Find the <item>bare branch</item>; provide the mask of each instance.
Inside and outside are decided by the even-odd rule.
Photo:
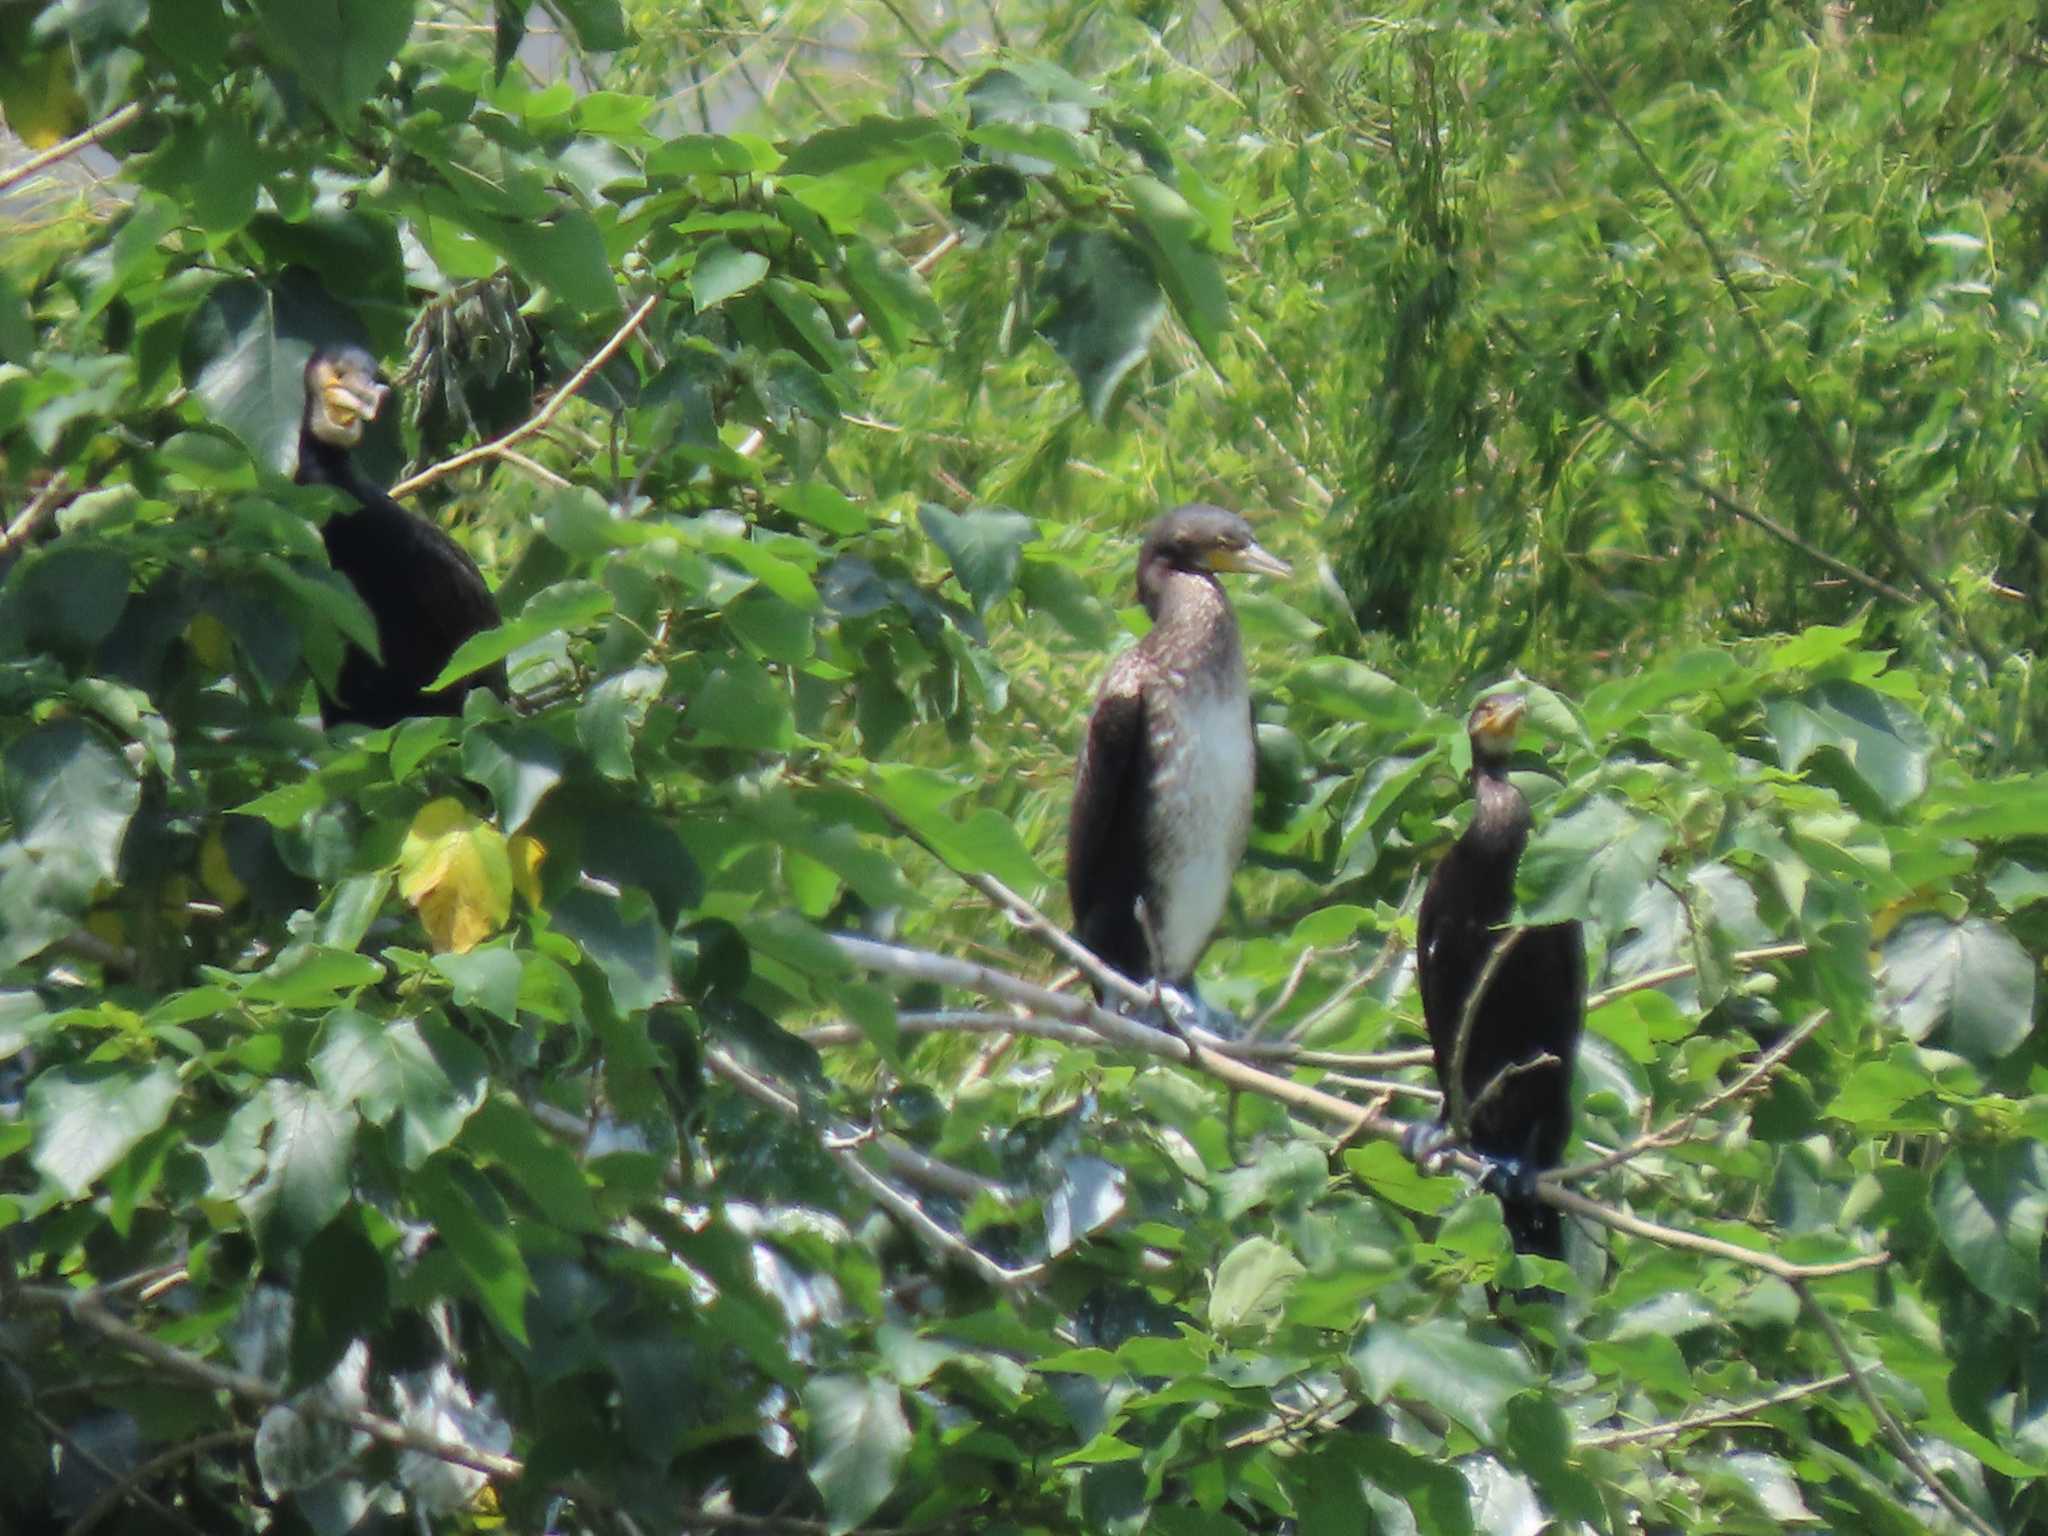
[[[1224,0],[1225,6],[1260,56],[1291,91],[1304,117],[1314,130],[1323,131],[1335,126],[1335,119],[1319,93],[1280,48],[1270,32],[1252,12],[1245,0]]]
[[[135,101],[122,106],[105,118],[67,139],[33,155],[0,173],[0,195],[50,166],[130,125],[144,110],[143,102]]]
[[[64,1536],[85,1536],[117,1508],[149,1483],[183,1462],[204,1456],[214,1451],[253,1441],[255,1432],[251,1429],[235,1428],[200,1436],[172,1447],[133,1468],[103,1492],[65,1529]]]
[[[1590,994],[1586,1000],[1586,1011],[1590,1013],[1624,996],[1689,978],[1697,973],[1698,967],[1695,963],[1683,963],[1639,974],[1600,992]],[[1747,969],[1771,960],[1798,957],[1808,953],[1808,946],[1802,942],[1791,942],[1735,952],[1729,959],[1734,966]]]
[[[1881,1400],[1851,1354],[1847,1340],[1836,1320],[1826,1311],[1805,1280],[1792,1282],[1807,1310],[1819,1322],[1841,1364],[1897,1456],[1951,1515],[1984,1536],[1999,1536],[1998,1532],[1945,1484],[1912,1443],[1902,1426]]]
[[[24,544],[37,533],[43,521],[55,511],[68,485],[67,472],[60,470],[50,477],[18,516],[0,532],[0,570],[16,555]]]
[[[1323,1090],[1266,1072],[1226,1053],[1223,1042],[1195,1027],[1176,1035],[1101,1008],[1086,1000],[1053,992],[987,966],[856,937],[835,934],[831,942],[854,963],[873,972],[952,987],[1004,1000],[1090,1029],[1107,1042],[1196,1066],[1219,1081],[1282,1103],[1333,1124],[1346,1137],[1367,1134],[1399,1143],[1410,1125]],[[1879,1252],[1829,1264],[1803,1265],[1716,1238],[1665,1226],[1592,1200],[1562,1185],[1552,1173],[1538,1182],[1537,1198],[1584,1220],[1651,1241],[1734,1262],[1787,1281],[1831,1276],[1880,1267],[1889,1262],[1889,1253]],[[1485,1166],[1468,1154],[1453,1150],[1439,1155],[1442,1162],[1475,1179],[1484,1175]]]
[[[321,1403],[316,1399],[290,1400],[288,1394],[264,1380],[212,1362],[165,1343],[109,1313],[99,1291],[24,1284],[11,1297],[16,1304],[61,1311],[81,1326],[175,1376],[209,1389],[268,1406],[289,1402],[295,1412],[345,1424],[388,1446],[414,1451],[503,1480],[522,1475],[524,1466],[516,1459],[424,1433],[379,1414]]]
[[[1844,1371],[1767,1395],[1677,1419],[1626,1430],[1610,1431],[1581,1437],[1575,1443],[1576,1449],[1611,1449],[1619,1446],[1677,1437],[1701,1428],[1752,1418],[1768,1409],[1831,1391],[1852,1381],[1851,1373]]]
[[[1562,1065],[1560,1059],[1553,1053],[1546,1051],[1529,1058],[1508,1063],[1496,1072],[1469,1107],[1468,1113],[1476,1115],[1491,1099],[1504,1090],[1507,1083],[1519,1076],[1532,1072]]]
[[[493,441],[472,447],[399,482],[389,492],[395,498],[408,496],[473,464],[495,456],[501,456],[515,444],[543,430],[599,369],[607,363],[651,314],[661,297],[658,293],[645,298],[619,328],[531,418]]]
[[[1775,1069],[1816,1031],[1830,1015],[1823,1009],[1764,1052],[1741,1077],[1660,1129],[1637,1138],[1625,1146],[1590,1161],[1552,1174],[1562,1182],[1579,1182],[1627,1162],[1645,1152],[1674,1145],[1683,1140],[1698,1122],[1723,1106],[1762,1087]]]
[[[861,1158],[857,1143],[826,1136],[821,1144],[846,1175],[941,1254],[959,1259],[989,1283],[1011,1290],[1031,1286],[1043,1279],[1047,1266],[1040,1264],[1014,1270],[1001,1265],[937,1222],[916,1202],[875,1173]],[[785,1118],[798,1122],[804,1118],[801,1105],[777,1086],[747,1069],[721,1047],[711,1047],[704,1053],[707,1067],[752,1099]],[[977,1184],[974,1194],[994,1187]]]
[[[1518,924],[1506,930],[1489,953],[1471,990],[1466,997],[1458,1022],[1448,1081],[1444,1083],[1449,1124],[1455,1137],[1464,1142],[1470,1135],[1470,1117],[1475,1106],[1466,1102],[1464,1080],[1470,1043],[1479,1010],[1500,967],[1528,929]]]

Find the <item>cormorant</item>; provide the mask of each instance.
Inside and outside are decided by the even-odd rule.
[[[1111,663],[1087,727],[1070,817],[1067,877],[1077,940],[1133,981],[1158,980],[1189,992],[1191,974],[1220,916],[1249,832],[1254,778],[1254,737],[1248,681],[1233,610],[1215,573],[1237,571],[1286,576],[1291,567],[1259,547],[1246,520],[1218,507],[1190,503],[1161,516],[1146,534],[1136,567],[1138,597],[1155,624],[1146,636]]]
[[[1563,1258],[1562,1214],[1533,1195],[1536,1175],[1559,1164],[1570,1135],[1572,1068],[1583,1024],[1586,979],[1583,940],[1578,921],[1525,928],[1495,968],[1474,1015],[1464,1054],[1462,1083],[1469,1124],[1467,1149],[1494,1165],[1488,1185],[1501,1195],[1510,1236],[1519,1252]],[[1478,702],[1468,720],[1475,808],[1471,823],[1433,872],[1419,909],[1418,971],[1425,1018],[1448,1117],[1458,1037],[1468,1000],[1513,911],[1516,870],[1531,828],[1530,806],[1506,770],[1527,702],[1515,694],[1495,694]],[[1425,1150],[1454,1134],[1447,1122],[1419,1138]],[[1525,1066],[1547,1052],[1555,1060],[1540,1066]]]
[[[382,663],[353,643],[348,644],[333,697],[322,696],[322,722],[328,726],[351,721],[378,728],[413,715],[459,714],[467,691],[481,685],[503,696],[508,683],[501,661],[434,693],[424,690],[467,638],[500,622],[497,604],[472,558],[439,527],[407,511],[364,477],[349,455],[390,391],[377,377],[374,360],[358,346],[316,350],[305,371],[306,402],[299,447],[298,483],[334,486],[355,499],[358,509],[333,513],[321,527],[330,564],[350,581],[376,622]]]

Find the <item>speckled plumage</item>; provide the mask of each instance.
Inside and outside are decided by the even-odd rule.
[[[1252,810],[1254,743],[1249,686],[1234,613],[1213,571],[1189,565],[1204,548],[1168,537],[1175,528],[1235,541],[1225,551],[1251,551],[1263,562],[1242,569],[1285,569],[1254,544],[1242,520],[1213,508],[1182,508],[1156,524],[1140,557],[1139,594],[1155,620],[1152,631],[1112,664],[1101,687],[1080,759],[1070,827],[1068,881],[1077,937],[1106,962],[1137,981],[1153,976],[1151,949],[1135,908],[1141,898],[1159,944],[1160,979],[1185,987],[1226,905],[1232,876],[1246,846]]]

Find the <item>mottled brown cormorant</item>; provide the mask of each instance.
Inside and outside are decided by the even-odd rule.
[[[1474,1013],[1461,1076],[1469,1120],[1468,1150],[1494,1165],[1488,1186],[1502,1197],[1509,1233],[1520,1252],[1563,1258],[1561,1213],[1534,1198],[1534,1179],[1561,1160],[1570,1135],[1572,1070],[1584,1016],[1585,966],[1581,926],[1574,921],[1525,928],[1498,964]],[[1532,826],[1528,802],[1509,778],[1507,765],[1526,706],[1520,696],[1497,694],[1482,700],[1468,718],[1475,806],[1472,821],[1432,874],[1418,913],[1418,972],[1424,1012],[1447,1114],[1460,1028],[1468,1000],[1513,911],[1516,870]],[[1448,1126],[1431,1128],[1417,1143],[1425,1150],[1451,1134]],[[1548,1053],[1555,1062],[1509,1072]]]
[[[424,691],[465,639],[500,622],[497,604],[472,558],[439,527],[405,510],[365,477],[350,455],[388,393],[370,356],[359,347],[345,346],[316,351],[305,371],[306,401],[299,448],[298,483],[334,486],[356,500],[357,510],[335,512],[321,527],[330,564],[350,581],[376,622],[381,663],[352,642],[347,647],[333,697],[322,697],[322,721],[330,727],[346,721],[381,727],[413,715],[458,714],[469,689],[482,686],[504,695],[507,677],[501,661],[434,693]]]
[[[1193,504],[1176,508],[1152,525],[1141,548],[1137,573],[1138,597],[1154,622],[1149,634],[1114,660],[1102,684],[1080,757],[1070,820],[1067,879],[1078,940],[1134,982],[1155,980],[1188,990],[1193,970],[1223,910],[1249,832],[1254,774],[1254,738],[1248,681],[1235,617],[1216,572],[1237,571],[1286,576],[1291,568],[1261,548],[1244,518],[1212,506]]]

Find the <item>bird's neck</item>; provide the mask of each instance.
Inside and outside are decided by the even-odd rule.
[[[1237,631],[1233,611],[1219,581],[1211,574],[1177,570],[1170,567],[1153,567],[1146,571],[1140,585],[1141,600],[1154,621],[1154,631],[1190,651],[1196,666],[1212,651],[1227,653],[1237,648]]]
[[[1506,865],[1509,881],[1528,840],[1532,819],[1527,800],[1509,779],[1506,761],[1476,761],[1473,771],[1475,803],[1475,814],[1463,840],[1483,858]]]
[[[367,506],[376,502],[346,448],[322,441],[310,431],[302,431],[299,448],[299,463],[295,480],[300,484],[332,486],[346,492]]]

